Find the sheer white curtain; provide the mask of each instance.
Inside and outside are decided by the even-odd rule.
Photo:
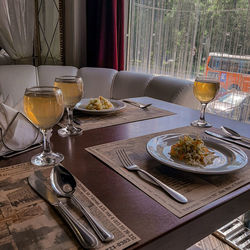
[[[8,54],[13,61],[18,64],[32,64],[33,47],[34,29],[35,16],[34,1],[30,0],[0,0],[0,45]]]
[[[86,0],[75,0],[73,1],[65,1],[65,58],[65,64],[74,66],[78,67],[82,67],[86,65]]]

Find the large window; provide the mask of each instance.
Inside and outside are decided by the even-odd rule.
[[[223,0],[219,1],[211,0],[130,0],[128,34],[127,65],[127,70],[142,72],[146,72],[158,75],[169,75],[181,78],[193,79],[199,73],[210,71],[210,74],[217,73],[221,77],[222,91],[229,91],[233,89],[248,93],[250,92],[250,73],[250,0]]]

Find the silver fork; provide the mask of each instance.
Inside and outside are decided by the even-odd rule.
[[[152,103],[146,104],[140,104],[140,103],[128,100],[123,100],[123,102],[125,102],[140,108],[143,109],[145,109],[152,105]]]
[[[141,172],[151,179],[154,183],[160,187],[172,197],[176,200],[182,203],[187,203],[188,201],[186,197],[169,187],[153,176],[144,170],[139,167],[138,165],[134,164],[127,154],[125,150],[123,149],[118,149],[116,152],[118,156],[119,159],[125,168],[130,171],[139,171]]]

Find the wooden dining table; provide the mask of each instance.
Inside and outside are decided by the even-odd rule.
[[[69,170],[124,223],[136,234],[142,239],[128,249],[185,249],[213,232],[233,219],[237,217],[250,209],[250,184],[245,185],[230,193],[198,209],[191,213],[179,218],[165,208],[91,154],[85,150],[85,148],[105,143],[132,138],[185,126],[189,126],[191,122],[199,117],[199,111],[190,109],[185,107],[147,97],[132,98],[141,103],[152,103],[154,106],[174,112],[174,115],[117,125],[85,131],[82,135],[70,137],[61,137],[57,134],[58,126],[54,127],[51,142],[53,151],[60,152],[64,155],[63,165]],[[240,132],[243,136],[250,137],[250,128],[249,124],[228,119],[211,114],[206,114],[206,119],[215,127],[220,128],[221,125],[227,126]],[[29,161],[34,154],[40,152],[41,148],[7,159],[0,159],[0,167],[8,166]]]

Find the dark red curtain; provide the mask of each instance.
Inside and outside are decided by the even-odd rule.
[[[112,68],[118,70],[124,70],[124,0],[88,0],[87,3],[87,66],[92,67],[99,67]]]

